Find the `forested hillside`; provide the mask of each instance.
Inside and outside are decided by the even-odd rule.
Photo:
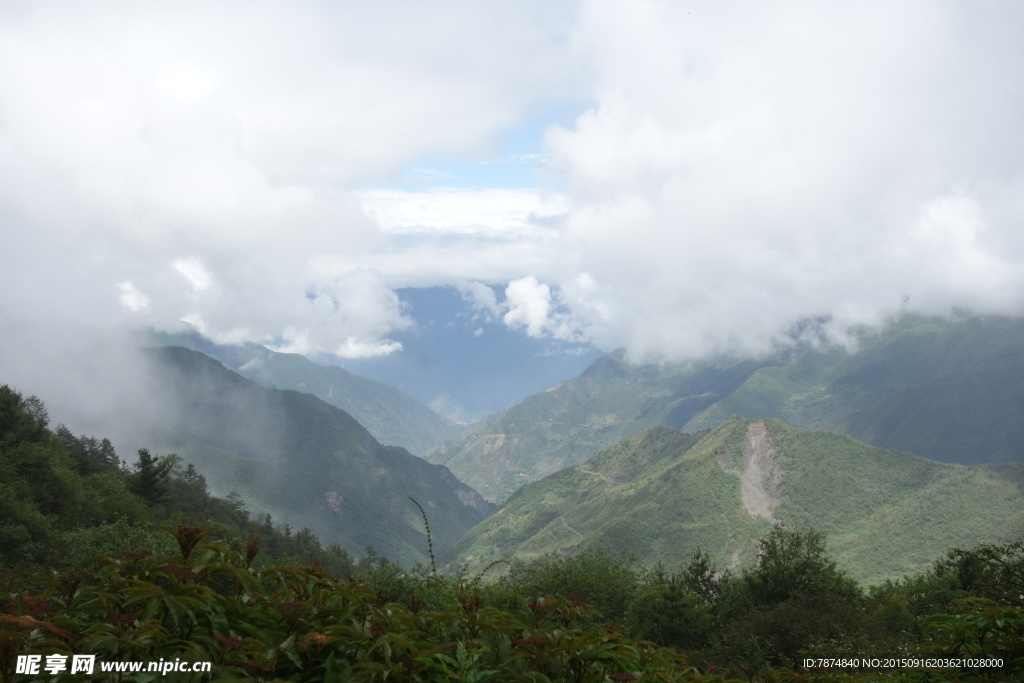
[[[701,437],[658,426],[626,439],[580,464],[523,487],[494,513],[467,533],[445,557],[454,566],[482,567],[496,560],[531,559],[554,553],[577,553],[587,549],[610,548],[632,555],[648,567],[660,562],[672,566],[702,548],[720,567],[748,566],[756,560],[756,541],[777,524],[800,528],[813,527],[828,534],[838,565],[859,580],[874,582],[918,572],[951,547],[1020,538],[1024,533],[1024,464],[951,466],[903,452],[881,450],[836,433],[798,430],[776,420],[754,421],[735,416]]]
[[[879,329],[861,330],[852,354],[840,349],[827,349],[799,354],[786,364],[761,368],[736,391],[681,427],[688,430],[706,428],[737,412],[748,417],[776,417],[802,429],[834,429],[879,447],[908,451],[939,461],[966,464],[985,462],[1024,462],[1024,420],[1018,407],[1024,405],[1024,319],[989,317],[956,317],[948,319],[904,316]]]
[[[61,424],[52,429],[45,405],[36,396],[25,396],[5,385],[0,386],[0,570],[9,589],[31,579],[33,565],[73,566],[95,553],[119,554],[123,550],[145,548],[155,552],[170,552],[177,546],[172,538],[157,528],[159,524],[207,524],[215,540],[239,550],[255,535],[260,536],[265,559],[308,561],[314,557],[341,574],[355,567],[349,551],[336,543],[323,545],[315,533],[266,516],[254,520],[244,509],[237,492],[220,499],[210,495],[204,474],[174,454],[158,454],[142,448],[134,457],[120,456],[108,439],[74,434]]]
[[[752,419],[777,418],[801,429],[826,429],[849,434],[869,444],[952,463],[1021,462],[1024,457],[1024,422],[1018,408],[1024,404],[1024,320],[994,317],[931,318],[906,315],[880,328],[856,330],[850,347],[799,342],[759,361],[727,359],[703,363],[633,365],[617,352],[598,360],[578,377],[528,399],[467,429],[462,435],[427,454],[429,461],[443,464],[493,502],[502,502],[522,485],[576,464],[625,437],[657,424],[687,431],[710,429],[735,413]]]
[[[578,464],[599,450],[648,427],[663,424],[680,427],[702,410],[740,386],[761,364],[750,361],[717,364],[703,363],[686,366],[630,365],[621,353],[614,353],[597,360],[580,376],[536,395],[467,429],[460,437],[437,448],[427,455],[428,460],[445,465],[489,500],[501,503],[523,485],[566,467]]]
[[[422,517],[408,499],[413,496],[431,511],[437,547],[446,548],[489,512],[491,506],[444,467],[428,463],[399,447],[382,445],[350,415],[305,392],[268,389],[238,375],[204,354],[179,347],[163,347],[147,351],[169,409],[162,424],[156,425],[149,440],[157,448],[172,451],[201,468],[217,490],[237,490],[250,509],[308,527],[326,541],[337,542],[350,549],[371,546],[393,560],[412,562],[427,559]]]

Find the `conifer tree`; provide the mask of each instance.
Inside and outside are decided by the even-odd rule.
[[[156,456],[152,456],[146,447],[138,450],[138,460],[130,477],[130,490],[151,505],[159,504],[165,497],[167,492],[167,481],[173,465],[173,460],[168,458],[162,460]]]

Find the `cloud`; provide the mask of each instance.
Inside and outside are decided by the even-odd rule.
[[[63,423],[75,433],[112,438],[122,460],[134,461],[133,443],[137,447],[146,429],[173,414],[174,407],[165,403],[163,395],[134,339],[102,327],[47,320],[29,320],[14,318],[0,311],[0,328],[3,332],[3,342],[0,354],[0,382],[25,395],[36,395],[46,404],[51,428]]]
[[[540,337],[549,325],[549,314],[551,307],[551,291],[549,286],[538,282],[534,276],[530,276],[510,282],[505,291],[508,309],[503,318],[504,323],[511,328],[525,327],[528,335],[532,337]]]
[[[125,281],[118,284],[118,288],[121,293],[119,299],[122,306],[133,313],[139,312],[149,306],[149,299],[130,281]]]
[[[635,358],[688,358],[717,353],[764,353],[777,347],[802,320],[827,320],[823,332],[839,340],[849,325],[878,322],[905,309],[938,314],[957,308],[994,313],[1024,313],[1024,136],[1023,40],[1024,8],[1014,4],[927,3],[910,0],[856,3],[536,2],[505,5],[457,2],[348,4],[251,2],[152,4],[114,2],[58,8],[44,3],[6,3],[0,11],[0,310],[17,320],[53,319],[107,325],[172,327],[186,320],[217,340],[250,339],[309,353],[361,354],[397,351],[389,335],[412,324],[393,290],[408,286],[462,285],[475,311],[533,336],[628,348]],[[549,188],[390,190],[407,174],[429,175],[429,159],[528,161],[541,167]],[[547,128],[542,150],[498,151],[501,135],[569,101],[579,113]],[[490,287],[505,287],[506,301],[488,298]]]
[[[457,283],[456,288],[467,302],[475,313],[474,320],[478,316],[482,317],[484,321],[490,321],[496,318],[500,311],[496,294],[492,288],[478,281],[463,283]],[[482,328],[478,331],[482,335]]]
[[[529,336],[537,338],[548,336],[558,340],[575,342],[584,341],[583,337],[573,326],[573,316],[566,311],[560,309],[560,303],[553,294],[548,284],[539,282],[535,276],[531,275],[511,282],[506,286],[504,307],[506,311],[502,318],[505,325],[513,329],[524,328]]]
[[[389,354],[402,349],[402,344],[386,338],[370,342],[357,340],[353,337],[349,337],[345,341],[337,350],[338,357],[353,359],[360,358],[377,357]]]
[[[459,197],[439,191],[430,210],[453,220],[427,218],[429,244],[407,248],[403,227],[376,220],[357,191],[396,179],[422,155],[489,156],[501,131],[517,122],[536,103],[566,90],[565,32],[575,8],[537,1],[504,8],[445,1],[428,7],[399,2],[341,8],[330,3],[186,2],[168,6],[115,2],[61,9],[41,4],[5,4],[0,11],[0,211],[5,248],[0,256],[0,308],[26,320],[46,316],[91,323],[176,327],[185,319],[218,339],[285,340],[314,352],[353,351],[349,339],[393,351],[385,336],[408,322],[395,308],[393,290],[410,282],[439,284],[474,277],[469,271],[454,277],[436,259],[436,233],[519,233],[518,243],[528,244],[528,213],[544,210],[535,192],[481,192],[488,199],[463,212]],[[351,274],[362,271],[378,273],[370,293]]]
[[[197,259],[192,258],[174,260],[172,265],[189,283],[196,294],[208,288],[211,282],[210,276]]]
[[[426,191],[410,192],[395,190],[370,190],[357,193],[368,213],[374,217],[384,232],[399,234],[430,233],[464,234],[491,237],[536,239],[536,233],[547,230],[543,224],[543,219],[564,215],[570,205],[564,196],[551,192],[541,193],[533,189],[480,189],[438,188]]]
[[[559,248],[574,259],[574,272],[547,276],[553,293],[563,299],[588,337],[604,347],[627,346],[635,357],[676,358],[721,353],[763,353],[783,342],[794,323],[815,317],[832,320],[824,331],[838,337],[848,325],[877,322],[904,309],[943,314],[956,307],[982,312],[1024,314],[1024,241],[1021,236],[1024,139],[1016,132],[1024,109],[1024,77],[1007,65],[1024,60],[1024,45],[1011,27],[1024,19],[1024,9],[1011,5],[970,6],[956,3],[871,2],[858,4],[650,3],[627,7],[613,3],[587,3],[574,30],[574,44],[593,69],[594,106],[569,126],[552,128],[546,138],[550,164],[565,173],[572,206]],[[586,272],[593,286],[579,289],[578,274]]]

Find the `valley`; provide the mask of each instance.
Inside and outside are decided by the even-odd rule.
[[[151,436],[155,445],[197,464],[220,491],[238,490],[252,511],[292,521],[355,550],[369,544],[394,559],[425,561],[422,521],[405,497],[419,495],[428,512],[439,554],[448,568],[478,570],[496,560],[526,560],[602,548],[631,553],[645,564],[677,564],[700,548],[722,566],[737,568],[751,562],[756,541],[774,524],[813,528],[828,534],[830,546],[844,568],[861,580],[876,581],[917,571],[948,547],[1013,538],[1024,532],[1020,488],[1024,432],[1017,407],[1024,403],[1024,323],[1013,319],[903,316],[880,329],[857,331],[854,349],[799,344],[768,358],[681,364],[632,365],[621,352],[602,357],[580,374],[461,431],[409,398],[333,368],[253,346],[219,347],[194,336],[184,341],[265,385],[297,387],[351,413],[381,434],[425,436],[394,438],[419,446],[426,461],[406,458],[348,427],[332,436],[322,431],[321,418],[302,416],[315,405],[286,391],[284,404],[309,403],[288,419],[308,425],[281,442],[281,411],[241,409],[259,390],[225,374],[210,385],[211,367],[196,371],[199,356],[165,348],[158,353],[180,413]],[[384,478],[382,466],[420,483],[413,486]],[[366,451],[391,464],[371,466],[351,454]],[[238,425],[230,439],[211,422]],[[426,480],[437,481],[446,493],[427,493]],[[438,494],[459,502],[441,503]]]

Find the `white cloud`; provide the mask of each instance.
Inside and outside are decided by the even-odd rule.
[[[510,282],[505,291],[508,309],[503,318],[504,323],[511,328],[525,327],[528,335],[532,337],[540,337],[549,325],[549,315],[551,308],[551,294],[550,287],[546,284],[539,283],[533,275]]]
[[[172,264],[175,269],[188,281],[196,293],[201,292],[209,287],[211,280],[210,276],[197,259],[193,258],[175,260]]]
[[[495,292],[492,288],[478,281],[463,283],[457,283],[456,287],[473,310],[483,317],[485,321],[494,320],[499,314],[499,306]]]
[[[339,357],[351,359],[373,357],[387,355],[394,352],[402,350],[402,344],[386,338],[372,341],[362,341],[358,340],[353,337],[349,337],[339,347],[336,352]]]
[[[121,305],[128,310],[134,313],[138,312],[148,307],[149,303],[149,299],[130,281],[125,281],[118,284],[118,288],[120,292],[119,300]]]
[[[217,338],[283,339],[290,329],[314,351],[331,352],[353,339],[372,344],[409,322],[397,309],[392,290],[409,282],[438,284],[474,278],[473,271],[453,277],[439,256],[434,233],[486,232],[530,250],[529,214],[547,206],[536,192],[483,192],[475,206],[463,212],[457,196],[437,195],[452,223],[427,218],[427,240],[407,251],[401,229],[393,236],[366,213],[357,188],[389,182],[420,155],[490,156],[498,133],[519,120],[533,104],[565,89],[567,68],[565,33],[573,7],[537,1],[503,7],[440,2],[430,7],[400,3],[340,7],[318,2],[283,5],[271,2],[181,3],[171,6],[113,2],[62,8],[40,4],[5,4],[0,10],[0,212],[5,248],[0,258],[0,307],[26,318],[40,314],[85,321],[117,321],[125,311],[147,324],[170,327],[185,318],[204,321],[207,333]],[[370,299],[357,303],[351,273],[362,270],[378,272]],[[467,245],[464,263],[508,260],[497,256],[478,261]]]
[[[836,335],[848,324],[877,321],[906,307],[938,314],[959,307],[985,312],[1024,313],[1024,245],[1020,236],[1021,202],[1008,199],[1010,188],[1023,186],[1019,163],[1024,145],[1015,123],[1024,113],[1024,77],[1006,65],[1024,60],[1024,45],[1009,27],[1024,20],[1024,9],[1011,5],[978,7],[964,3],[651,3],[639,5],[588,3],[574,33],[577,48],[594,67],[593,91],[598,102],[572,125],[548,132],[550,163],[567,174],[572,205],[561,250],[575,258],[574,271],[547,280],[591,339],[607,347],[626,345],[636,357],[686,357],[723,352],[760,353],[772,349],[800,319],[832,315]],[[593,285],[584,295],[575,276],[588,272]]]
[[[1022,7],[1016,4],[928,3],[911,0],[854,3],[536,2],[503,5],[461,2],[344,4],[259,2],[61,5],[9,2],[0,7],[0,309],[14,317],[172,326],[188,318],[216,339],[254,339],[309,352],[371,353],[396,351],[389,335],[412,324],[393,293],[396,287],[468,283],[476,311],[533,335],[628,347],[635,356],[680,358],[727,351],[758,353],[774,348],[797,320],[831,316],[837,338],[846,324],[877,321],[906,307],[933,313],[957,308],[1006,313],[1024,312],[1024,138],[1018,132],[1024,113]],[[559,190],[438,188],[418,193],[378,189],[397,182],[405,168],[425,175],[425,158],[496,159],[499,134],[566,99],[590,104],[576,119],[548,129],[543,150],[525,151]],[[488,285],[507,286],[505,303],[487,297]]]
[[[556,193],[542,193],[528,189],[483,189],[439,188],[426,191],[410,192],[395,190],[371,190],[358,193],[366,209],[376,220],[383,231],[391,233],[448,233],[510,238],[536,238],[538,233],[551,232],[540,220],[562,215],[569,209],[569,203],[565,197]]]

